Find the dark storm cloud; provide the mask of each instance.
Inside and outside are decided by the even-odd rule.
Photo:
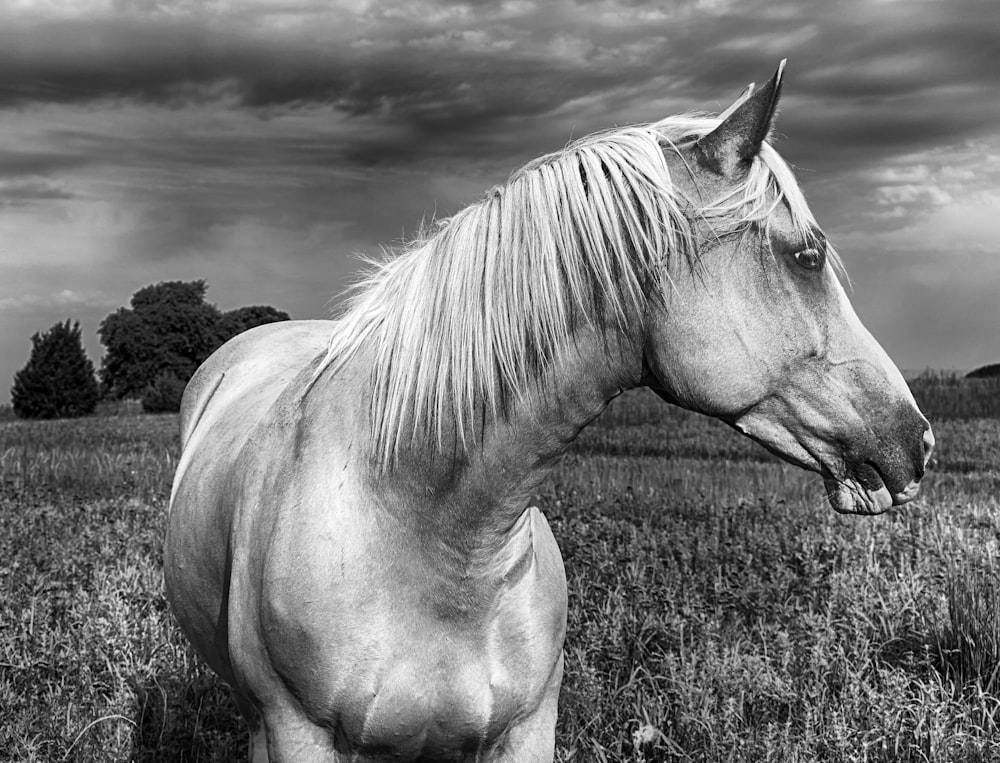
[[[142,16],[119,18],[86,17],[53,21],[9,20],[0,33],[0,106],[121,100],[179,107],[216,100],[261,113],[322,103],[353,116],[376,116],[412,125],[415,130],[458,134],[486,130],[498,122],[543,114],[575,97],[609,90],[643,78],[660,68],[664,57],[644,55],[642,61],[619,54],[603,58],[601,52],[636,34],[635,24],[600,34],[600,45],[589,39],[592,29],[559,30],[561,14],[527,6],[524,15],[500,20],[490,6],[470,11],[461,28],[444,32],[414,15],[401,20],[373,15],[355,20],[356,35],[333,35],[328,42],[298,35],[268,36],[212,18],[179,20]]]
[[[403,5],[247,4],[168,5],[169,14],[144,3],[120,3],[116,12],[82,12],[74,17],[13,14],[0,22],[0,103],[22,109],[59,106],[109,113],[107,129],[98,120],[49,128],[49,149],[0,152],[0,178],[21,175],[40,178],[89,164],[152,172],[156,181],[129,191],[138,200],[148,193],[151,250],[169,250],[172,240],[195,242],[203,232],[245,217],[306,220],[335,204],[369,222],[375,213],[354,201],[385,172],[411,167],[485,177],[484,183],[499,181],[524,161],[592,130],[694,108],[722,109],[749,79],[765,80],[781,57],[791,58],[779,129],[786,158],[809,171],[801,175],[820,203],[844,209],[852,205],[839,199],[841,179],[872,162],[967,138],[1000,121],[1000,99],[995,97],[997,42],[990,36],[988,0],[928,3],[728,2],[721,0],[672,4],[635,1],[474,3],[414,1]],[[199,108],[246,115],[239,132],[224,120],[212,129],[182,116]],[[160,109],[155,126],[123,124],[121,110]],[[192,194],[187,177],[203,177],[210,171],[215,179]],[[344,178],[353,168],[368,174],[361,180]],[[854,182],[859,191],[874,193],[877,186]]]
[[[117,100],[172,106],[216,101],[261,114],[322,104],[345,114],[404,126],[405,134],[359,141],[345,152],[360,163],[399,162],[435,154],[443,144],[453,153],[506,155],[529,134],[539,134],[538,120],[578,98],[615,102],[625,91],[640,112],[642,101],[672,97],[684,107],[723,107],[748,79],[764,80],[780,57],[790,56],[788,118],[781,125],[805,156],[832,142],[854,147],[861,153],[961,138],[995,122],[1000,105],[996,95],[1000,41],[988,19],[998,16],[992,0],[964,0],[952,3],[814,3],[679,3],[665,10],[661,3],[427,3],[323,12],[312,25],[308,14],[280,33],[255,22],[255,6],[213,13],[161,14],[142,12],[51,20],[13,16],[0,30],[0,104],[77,103]],[[620,121],[611,110],[582,125],[587,131]],[[972,90],[983,94],[978,109],[958,108]],[[809,113],[792,108],[798,98],[809,103]]]
[[[206,4],[121,2],[114,13],[94,9],[70,17],[0,11],[0,105],[23,109],[58,104],[116,112],[122,106],[176,110],[212,106],[266,122],[294,112],[337,115],[335,129],[279,134],[257,129],[233,136],[220,129],[137,131],[52,129],[54,150],[0,152],[0,176],[47,173],[103,159],[137,167],[237,167],[252,161],[277,168],[360,168],[483,164],[497,174],[590,131],[623,122],[655,119],[684,109],[723,109],[748,80],[765,80],[781,57],[789,57],[784,111],[778,125],[783,154],[795,164],[834,180],[876,161],[978,136],[1000,122],[1000,40],[995,33],[998,8],[993,0],[840,3],[707,0],[672,3],[612,0],[490,3],[412,1],[405,4]]]
[[[812,4],[808,14],[815,10],[816,36],[787,54],[791,57],[787,88],[789,98],[782,127],[805,156],[822,158],[833,145],[851,153],[836,157],[839,166],[859,164],[876,155],[908,152],[994,130],[1000,115],[998,84],[1000,80],[1000,39],[995,32],[1000,21],[1000,7],[989,0],[966,0],[954,3],[915,2],[857,3],[852,14],[849,4]]]

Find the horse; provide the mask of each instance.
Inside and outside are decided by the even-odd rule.
[[[785,62],[762,88],[751,86],[721,115],[690,114],[596,133],[531,162],[470,206],[433,226],[368,272],[336,320],[291,321],[258,327],[227,342],[199,368],[184,393],[181,418],[182,449],[172,490],[164,559],[165,586],[174,615],[197,652],[229,686],[249,729],[252,761],[552,761],[567,612],[566,580],[560,551],[544,516],[529,498],[575,437],[623,390],[646,386],[670,403],[720,419],[791,463],[820,474],[833,509],[872,515],[914,499],[935,441],[900,373],[857,317],[846,295],[840,258],[815,220],[790,169],[770,143]]]

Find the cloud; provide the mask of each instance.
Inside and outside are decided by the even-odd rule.
[[[57,292],[46,294],[25,294],[9,297],[0,298],[0,311],[6,313],[28,311],[36,312],[41,308],[55,308],[59,310],[73,310],[95,308],[110,308],[116,306],[117,302],[102,292],[81,292],[69,289],[64,289]]]
[[[532,87],[506,90],[504,114],[519,104],[530,111],[554,97],[563,99],[595,78],[612,83],[637,64],[635,56],[647,52],[637,28],[664,14],[650,7],[597,2],[588,8],[589,24],[566,23],[577,10],[572,3],[509,3],[472,6],[414,2],[406,5],[331,9],[305,5],[297,13],[289,6],[278,27],[266,5],[236,8],[209,3],[204,11],[181,5],[174,14],[133,7],[130,12],[96,12],[68,17],[44,13],[9,13],[0,27],[0,103],[68,102],[120,99],[180,106],[191,102],[226,101],[255,110],[323,102],[350,114],[393,113],[433,122],[445,104],[449,111],[477,113],[498,102],[479,89],[466,87],[470,81],[487,80],[487,94],[503,95],[503,84],[509,77],[530,76]],[[569,89],[560,93],[553,89],[557,83]]]
[[[817,2],[678,3],[667,10],[659,3],[626,1],[465,3],[414,1],[407,3],[93,3],[82,13],[58,12],[51,6],[0,15],[0,104],[130,102],[179,109],[212,103],[265,116],[321,106],[366,123],[394,127],[397,134],[356,141],[349,157],[361,165],[418,161],[446,150],[462,157],[507,156],[519,145],[541,146],[541,137],[565,142],[569,126],[578,134],[616,123],[666,116],[659,103],[678,109],[724,105],[749,79],[765,79],[781,56],[790,56],[787,119],[781,126],[804,156],[822,155],[821,146],[850,145],[856,154],[922,147],[945,136],[967,135],[996,120],[1000,106],[992,96],[997,68],[996,45],[984,20],[995,14],[985,0],[965,0],[947,7],[921,2],[919,14],[904,4],[828,4]],[[546,121],[565,107],[586,100],[596,105],[584,122]],[[969,91],[980,94],[977,109],[947,107],[971,100]]]
[[[34,179],[15,181],[5,181],[0,178],[0,207],[21,206],[35,202],[41,201],[64,200],[74,198],[72,194],[54,183],[39,179]]]
[[[822,209],[821,220],[829,230],[865,235],[877,232],[892,233],[903,227],[915,225],[938,207],[976,208],[992,202],[1000,185],[1000,134],[991,137],[963,140],[956,143],[945,143],[915,152],[893,152],[872,160],[864,166],[827,174],[818,173],[811,179],[813,208]]]
[[[877,203],[895,206],[905,204],[919,203],[930,206],[942,206],[950,203],[954,200],[949,193],[936,184],[899,184],[879,187],[876,191]]]
[[[1000,258],[996,254],[1000,246],[996,230],[996,221],[1000,216],[1000,191],[987,195],[968,196],[962,199],[949,198],[946,203],[931,203],[918,215],[911,215],[897,225],[876,230],[858,230],[838,236],[838,245],[874,252],[873,256],[884,258],[889,253],[888,260],[911,268],[920,260],[925,268],[934,268],[939,275],[956,270],[966,273],[968,278],[979,281],[985,278],[994,290],[1000,283]],[[904,198],[909,192],[901,193],[899,203],[927,204],[924,187],[918,186],[911,198]],[[903,257],[892,257],[894,253]]]
[[[649,0],[558,0],[369,2],[365,0],[88,0],[80,2],[9,2],[0,11],[0,251],[0,301],[37,295],[37,320],[55,322],[53,293],[104,291],[121,305],[136,288],[161,279],[209,277],[213,298],[227,305],[267,302],[304,317],[318,314],[355,267],[351,254],[404,238],[427,214],[449,215],[530,159],[595,130],[695,109],[722,110],[750,79],[762,82],[788,56],[778,148],[795,166],[812,206],[859,279],[892,286],[891,263],[940,262],[949,238],[982,255],[998,238],[985,223],[1000,177],[999,45],[994,33],[1000,12],[994,0],[829,3],[822,0],[681,0],[667,5]]]

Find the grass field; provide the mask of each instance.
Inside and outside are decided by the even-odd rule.
[[[898,512],[872,518],[838,516],[826,505],[820,479],[785,465],[717,423],[662,404],[643,392],[624,397],[581,437],[537,498],[562,546],[571,590],[566,675],[561,700],[557,760],[571,761],[1000,761],[1000,505],[1000,384],[929,375],[912,384],[939,437],[938,458],[920,500]],[[167,498],[178,449],[175,416],[104,416],[77,421],[0,423],[0,761],[239,761],[245,750],[244,733],[224,686],[198,662],[173,623],[162,592],[161,547]]]

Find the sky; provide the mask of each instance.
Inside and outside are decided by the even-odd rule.
[[[358,253],[373,255],[415,233],[422,219],[453,214],[531,159],[596,130],[659,118],[690,110],[722,111],[750,81],[765,82],[783,57],[788,60],[776,146],[793,166],[816,216],[845,260],[853,283],[852,301],[864,322],[902,369],[969,368],[1000,359],[1000,3],[995,0],[555,0],[370,2],[366,0],[0,0],[0,382],[8,385],[30,355],[30,336],[68,318],[81,322],[86,349],[99,365],[98,323],[144,285],[166,280],[207,280],[209,300],[223,309],[266,303],[300,318],[325,317],[359,267]]]

